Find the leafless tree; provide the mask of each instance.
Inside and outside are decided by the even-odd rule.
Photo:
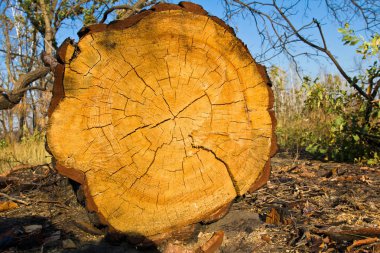
[[[352,0],[347,0],[335,1],[329,0],[301,1],[297,0],[287,1],[266,1],[224,0],[226,11],[226,18],[230,19],[237,15],[249,16],[253,18],[256,27],[255,28],[261,38],[261,48],[263,49],[257,57],[262,60],[267,60],[277,56],[283,53],[293,62],[297,65],[297,58],[302,56],[311,57],[324,57],[330,60],[345,79],[359,94],[369,101],[373,101],[377,93],[368,95],[355,78],[351,77],[343,67],[329,47],[326,41],[322,23],[316,18],[310,18],[309,22],[304,24],[296,25],[301,16],[306,17],[312,13],[311,6],[317,6],[325,9],[330,21],[334,20],[344,27],[344,22],[352,22],[358,19],[363,25],[362,29],[370,33],[380,30],[380,16],[375,14],[380,13],[380,2],[376,0],[364,0],[360,1]]]

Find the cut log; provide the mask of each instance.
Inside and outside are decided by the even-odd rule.
[[[268,180],[270,169],[270,158],[276,150],[274,133],[273,96],[265,68],[254,61],[245,45],[236,37],[232,29],[219,19],[208,15],[200,6],[190,3],[160,4],[127,19],[113,22],[107,25],[95,25],[84,28],[79,33],[81,40],[76,44],[66,39],[58,53],[61,63],[57,66],[52,100],[49,112],[50,117],[47,138],[48,146],[55,159],[58,171],[83,185],[88,209],[97,213],[103,223],[118,232],[149,237],[203,221],[209,222],[224,215],[234,198],[261,187]]]

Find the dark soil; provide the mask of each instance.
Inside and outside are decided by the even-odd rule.
[[[177,246],[185,252],[190,252],[211,237],[214,231],[224,230],[224,240],[219,250],[221,252],[380,252],[380,167],[368,167],[359,165],[291,159],[279,153],[273,160],[273,164],[271,179],[266,186],[254,193],[238,198],[227,215],[216,223],[200,226],[192,240],[184,242],[172,239],[159,245],[146,249],[137,248],[123,240],[115,240],[104,234],[104,230],[93,227],[87,212],[78,201],[69,180],[58,174],[48,165],[33,167],[22,167],[0,177],[0,204],[15,202],[18,207],[0,212],[0,251],[7,252],[163,252],[168,244]]]

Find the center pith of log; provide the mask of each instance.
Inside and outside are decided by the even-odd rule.
[[[59,171],[84,185],[88,207],[99,214],[102,220],[117,231],[150,236],[201,221],[233,200],[236,196],[245,194],[267,172],[273,147],[272,95],[264,68],[255,63],[245,46],[227,27],[198,9],[194,12],[181,5],[156,5],[154,10],[139,13],[140,17],[116,22],[107,26],[90,27],[82,36],[77,45],[66,42],[59,53],[63,63],[56,77],[56,98],[52,103],[50,122],[47,136],[49,148],[56,159]]]

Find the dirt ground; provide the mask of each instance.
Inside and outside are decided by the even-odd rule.
[[[224,231],[223,241],[218,251],[230,253],[239,252],[380,252],[380,166],[372,167],[358,165],[294,159],[280,153],[273,159],[271,178],[267,185],[256,192],[236,199],[227,216],[215,223],[207,225],[199,225],[193,237],[186,241],[177,241],[173,239],[158,246],[143,249],[129,244],[123,240],[117,240],[104,234],[103,230],[92,226],[87,212],[78,202],[71,185],[67,179],[59,175],[48,165],[34,167],[22,166],[18,169],[0,177],[0,251],[7,252],[162,252],[171,247],[179,252],[191,252],[211,237],[215,231]]]

